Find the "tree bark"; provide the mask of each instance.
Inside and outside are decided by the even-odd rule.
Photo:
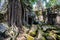
[[[22,8],[21,1],[17,0],[9,0],[8,3],[9,1],[8,6],[8,18],[7,18],[9,26],[16,25],[18,27],[19,31],[22,29],[22,11],[23,13]]]

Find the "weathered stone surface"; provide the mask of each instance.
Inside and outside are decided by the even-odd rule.
[[[5,23],[0,23],[0,32],[2,32],[2,33],[6,31],[8,29],[8,25]]]
[[[34,40],[34,37],[33,37],[29,35],[27,35],[27,40]]]
[[[17,38],[15,39],[20,40],[26,40],[26,34],[19,34]]]
[[[0,13],[4,14],[4,12],[5,14],[7,10],[8,0],[1,0],[0,7]]]
[[[5,40],[11,40],[11,37],[7,38],[3,39]]]
[[[37,39],[40,40],[45,40],[44,35],[43,37],[44,32],[42,30],[38,30],[38,35]]]
[[[47,36],[47,40],[54,40],[51,36]]]
[[[30,28],[28,28],[24,26],[23,25],[23,29],[24,33],[28,33],[29,29]]]
[[[5,38],[1,37],[0,36],[0,40],[3,40]]]
[[[13,25],[10,27],[9,28],[5,33],[11,37],[13,39],[11,40],[15,40],[17,35],[18,35],[18,28],[14,25]]]
[[[29,34],[32,36],[36,35],[37,27],[37,25],[32,25],[31,30],[30,28]]]
[[[54,27],[49,25],[46,25],[42,26],[43,31],[46,31],[47,29],[51,30],[49,29],[57,29]]]

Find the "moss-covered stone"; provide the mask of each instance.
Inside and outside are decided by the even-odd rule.
[[[50,31],[49,36],[50,36],[55,40],[56,40],[57,36],[58,35],[53,32],[55,31]]]
[[[36,34],[37,29],[37,25],[32,25],[32,27],[28,34],[32,35],[30,36],[35,36]]]
[[[60,35],[57,35],[57,39],[60,40]]]
[[[34,40],[34,38],[32,36],[28,35],[27,36],[27,40]]]
[[[36,35],[36,31],[32,32],[29,33],[29,34],[34,37]]]

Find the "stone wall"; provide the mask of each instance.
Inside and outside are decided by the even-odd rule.
[[[57,16],[56,19],[56,24],[60,24],[60,16]]]

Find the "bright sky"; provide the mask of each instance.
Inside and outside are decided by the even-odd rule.
[[[49,2],[49,0],[46,1]]]
[[[1,10],[2,6],[3,5],[5,0],[1,0],[0,7]]]

